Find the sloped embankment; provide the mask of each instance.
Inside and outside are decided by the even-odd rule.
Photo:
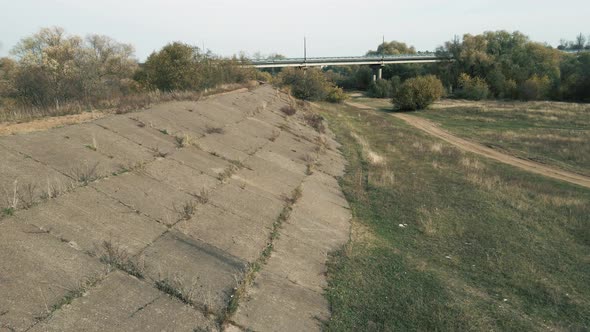
[[[321,321],[329,316],[328,305],[322,294],[326,255],[347,241],[350,213],[335,178],[343,173],[344,162],[331,135],[319,134],[304,123],[302,111],[289,118],[279,110],[290,102],[288,98],[266,85],[253,91],[214,96],[198,102],[178,102],[163,104],[144,111],[106,117],[93,122],[44,131],[0,138],[0,257],[0,329],[41,331],[88,330],[104,331],[217,330],[223,321],[229,329],[282,330],[319,330]]]

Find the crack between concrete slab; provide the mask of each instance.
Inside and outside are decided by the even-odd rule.
[[[293,207],[302,195],[301,188],[304,178],[298,187],[293,192],[289,201],[287,201],[281,213],[273,224],[273,228],[269,236],[266,248],[261,253],[257,261],[250,265],[249,271],[247,271],[239,286],[233,294],[222,321],[222,326],[229,323],[234,324],[238,324],[232,320],[232,316],[238,308],[240,300],[244,297],[248,289],[254,281],[258,273],[267,262],[273,249],[273,244],[278,239],[280,229],[283,223],[288,220]]]

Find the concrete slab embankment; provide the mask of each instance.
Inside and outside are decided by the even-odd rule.
[[[322,292],[327,253],[343,244],[347,239],[349,211],[334,177],[342,173],[343,161],[332,138],[322,136],[303,123],[301,113],[289,118],[280,111],[288,99],[267,85],[258,89],[209,97],[199,102],[178,102],[162,104],[144,111],[108,116],[92,122],[40,132],[0,137],[0,329],[21,331],[138,330],[145,331],[211,329],[222,329],[221,321],[229,319],[245,328],[280,331],[284,327],[310,329],[319,327],[314,317],[326,318],[330,314]],[[249,292],[252,296],[236,303],[232,297],[251,267],[267,250],[271,240],[274,249]],[[274,236],[276,225],[296,188],[301,188],[303,195],[295,204],[290,217],[283,223],[278,240]],[[238,307],[235,317],[227,317],[230,302]]]

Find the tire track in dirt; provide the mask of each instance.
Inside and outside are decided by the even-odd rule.
[[[434,123],[425,119],[405,113],[394,113],[393,116],[403,120],[407,123],[431,135],[439,138],[465,151],[472,152],[497,161],[517,167],[530,172],[575,184],[583,187],[590,188],[590,177],[585,176],[532,161],[509,155],[485,146],[456,136],[442,129]],[[351,106],[363,109],[375,109],[360,103],[346,102]]]

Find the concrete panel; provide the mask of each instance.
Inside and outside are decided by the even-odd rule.
[[[41,196],[52,194],[55,191],[64,191],[72,186],[73,180],[56,171],[51,168],[15,152],[0,146],[0,209],[10,205],[14,198],[14,190],[16,185],[17,195],[25,195],[19,199],[18,207],[22,207],[22,199],[37,202]]]
[[[118,161],[91,150],[78,142],[71,140],[65,131],[69,128],[77,126],[70,126],[49,131],[31,133],[24,135],[14,135],[0,138],[0,145],[13,149],[31,157],[59,171],[64,174],[72,174],[76,170],[88,168],[97,165],[96,176],[105,176],[120,170],[123,165]]]
[[[226,309],[234,289],[237,285],[237,281],[241,279],[246,263],[216,248],[175,231],[168,233],[146,249],[144,253],[147,275],[154,280],[167,280],[199,307],[203,307],[219,315]]]
[[[64,127],[63,134],[68,137],[70,141],[91,150],[117,162],[118,164],[123,165],[128,169],[139,163],[154,159],[154,153],[146,148],[139,145],[130,140],[102,127],[96,125],[92,123]]]
[[[143,174],[131,173],[128,173],[102,180],[92,184],[93,187],[128,206],[132,209],[153,218],[158,221],[167,225],[172,225],[182,218],[181,210],[185,203],[192,202],[195,198],[168,185]]]
[[[284,207],[285,201],[275,198],[271,198],[261,190],[251,186],[237,183],[234,179],[215,190],[211,195],[209,202],[214,205],[220,207],[237,215],[243,218],[247,218],[269,228],[280,214]]]
[[[155,128],[151,128],[145,123],[134,120],[132,119],[135,118],[134,114],[127,114],[123,115],[116,115],[101,119],[94,122],[97,125],[107,128],[121,136],[126,138],[150,150],[155,152],[159,151],[165,153],[172,153],[176,148],[174,137],[170,135],[164,135]]]
[[[175,189],[182,191],[189,194],[200,195],[203,190],[207,192],[211,190],[220,184],[220,181],[216,178],[190,167],[184,165],[172,159],[158,159],[151,163],[145,167],[145,172],[152,177],[171,186]]]
[[[224,102],[219,102],[216,100],[212,99],[210,100],[206,100],[200,103],[195,107],[194,111],[202,116],[222,125],[230,125],[242,121],[247,115],[247,111],[241,108],[237,102],[238,101]],[[224,96],[219,98],[234,99],[234,96]]]
[[[98,285],[88,291],[84,296],[74,300],[71,304],[56,312],[48,321],[40,323],[30,330],[31,332],[42,331],[137,331],[192,331],[197,328],[210,329],[214,330],[217,328],[215,323],[193,308],[173,298],[158,291],[150,285],[126,274],[117,271],[112,273]]]
[[[277,198],[286,197],[290,197],[293,190],[299,186],[305,175],[301,173],[294,173],[276,164],[255,156],[251,156],[244,163],[246,167],[239,170],[232,178],[239,181],[263,190],[273,195]]]
[[[259,121],[252,119],[247,119],[237,124],[225,128],[224,133],[220,134],[211,134],[206,136],[198,141],[201,146],[205,147],[211,145],[212,141],[242,152],[246,154],[252,154],[269,142],[269,139],[272,135],[273,131],[272,127]]]
[[[216,177],[226,169],[230,164],[222,158],[214,156],[210,153],[193,147],[186,147],[178,150],[169,156],[166,157],[175,160],[184,165],[199,171],[201,171],[210,176]]]
[[[225,136],[221,134],[211,134],[197,141],[198,146],[205,151],[209,152],[222,157],[228,160],[233,160],[242,161],[246,160],[249,156],[247,152],[241,151],[227,145],[228,138],[222,138]]]
[[[4,325],[15,330],[25,330],[36,322],[38,317],[44,317],[53,306],[66,296],[69,291],[77,289],[81,284],[104,273],[104,266],[94,259],[71,247],[36,227],[11,220],[3,220],[0,224],[0,307],[0,325]]]
[[[294,284],[287,279],[276,276],[263,270],[257,278],[246,299],[239,307],[233,319],[239,325],[257,331],[294,331],[321,331],[322,321],[329,318],[329,309],[327,301],[322,294]]]
[[[229,253],[230,254],[251,263],[258,259],[261,253],[266,246],[272,229],[268,226],[258,222],[240,216],[210,204],[206,204],[198,208],[194,216],[189,220],[182,220],[174,228],[193,238],[209,244]]]
[[[165,226],[138,214],[114,200],[90,187],[83,187],[70,194],[51,200],[46,203],[18,213],[17,220],[34,225],[46,230],[50,230],[51,234],[69,243],[73,246],[82,250],[92,252],[101,247],[104,241],[108,241],[127,251],[130,255],[135,255],[159,236],[167,230]]]

